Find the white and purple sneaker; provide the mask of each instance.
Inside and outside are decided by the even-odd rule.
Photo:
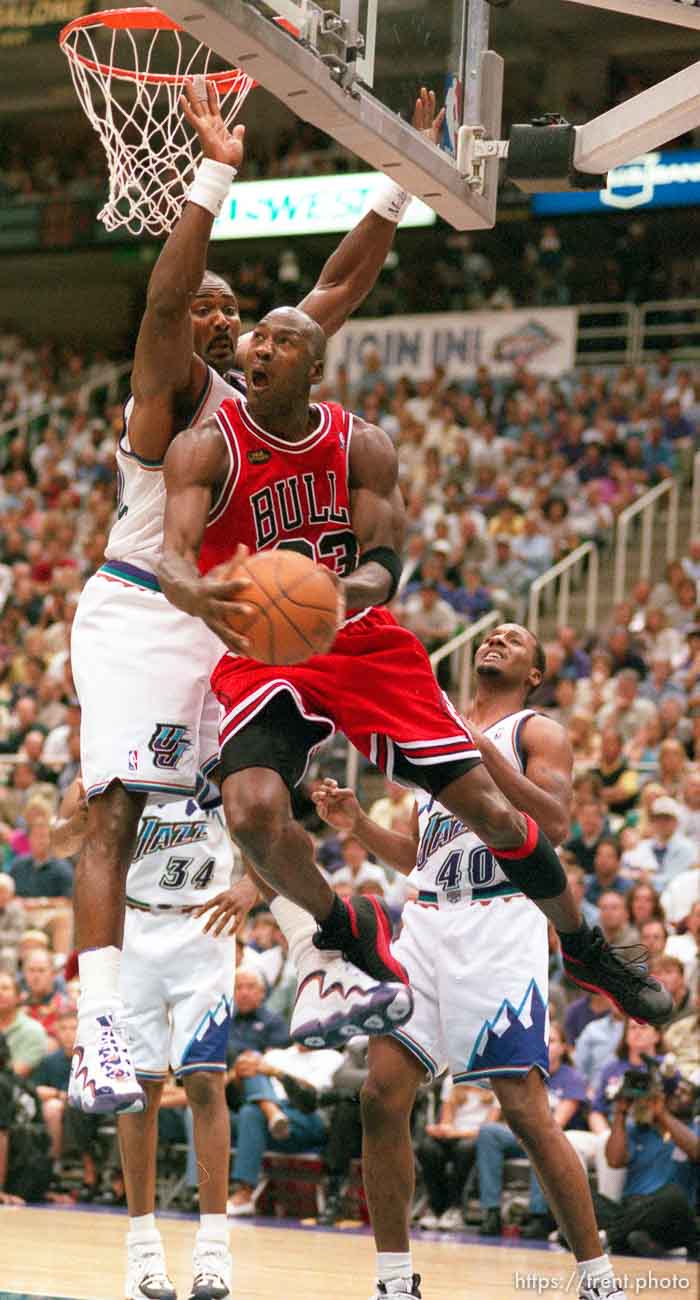
[[[419,1275],[413,1273],[412,1277],[397,1279],[387,1282],[378,1281],[375,1296],[370,1300],[382,1300],[386,1297],[411,1297],[415,1300],[421,1300],[420,1284],[421,1280]]]
[[[232,1260],[230,1250],[226,1244],[218,1241],[209,1241],[198,1236],[193,1255],[193,1281],[189,1300],[226,1300],[231,1294]]]
[[[381,981],[367,974],[335,952],[320,951],[310,943],[301,954],[295,953],[298,978],[298,986],[290,1027],[291,1039],[310,1048],[332,1047],[341,1048],[356,1035],[385,1035],[404,1024],[411,1016],[413,1009],[413,996],[407,984]]]
[[[127,1234],[127,1274],[125,1286],[125,1300],[177,1300],[176,1290],[167,1273],[163,1244],[160,1234],[156,1229],[146,1234],[141,1234],[136,1242],[131,1234]]]
[[[124,1112],[138,1113],[146,1109],[146,1096],[137,1079],[123,1032],[114,1013],[109,1012],[101,1015],[80,1017],[76,1042],[73,1052],[68,1092],[68,1104],[86,1113],[97,1114]]]

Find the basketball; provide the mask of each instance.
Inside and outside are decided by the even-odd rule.
[[[329,571],[298,552],[284,549],[276,549],[253,554],[240,566],[231,571],[230,577],[247,576],[250,584],[236,596],[236,601],[254,606],[254,612],[246,617],[233,616],[229,624],[237,634],[246,636],[250,642],[250,657],[270,665],[294,664],[329,650],[337,631],[337,589]]]

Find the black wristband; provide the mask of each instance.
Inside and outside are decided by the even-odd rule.
[[[358,567],[371,562],[380,564],[388,572],[391,579],[391,586],[386,601],[391,601],[396,594],[402,570],[402,562],[399,556],[391,547],[378,546],[362,554]]]

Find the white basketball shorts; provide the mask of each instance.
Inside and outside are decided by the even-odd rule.
[[[524,894],[510,892],[488,897],[489,890],[474,890],[470,900],[430,902],[438,896],[427,891],[404,907],[402,932],[391,950],[407,969],[414,996],[414,1011],[409,1021],[392,1035],[422,1063],[431,1079],[448,1067],[456,1083],[486,1083],[490,1077],[526,1075],[533,1065],[548,1073],[548,962],[547,919]]]
[[[154,1080],[164,1079],[170,1068],[177,1076],[198,1071],[223,1071],[226,1067],[226,1054],[232,1010],[235,967],[235,937],[215,938],[203,933],[204,918],[196,918],[178,910],[156,914],[127,906],[120,977],[120,992],[126,1008],[125,1029],[137,1075]]]
[[[166,600],[152,574],[124,562],[109,561],[88,581],[80,597],[72,633],[71,656],[74,679],[81,706],[81,771],[88,796],[100,793],[115,779],[131,790],[170,795],[175,798],[194,793],[199,771],[209,772],[217,763],[220,707],[209,687],[211,672],[225,648],[203,622],[180,611]]]

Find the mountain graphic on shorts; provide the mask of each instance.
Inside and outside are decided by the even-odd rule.
[[[195,1069],[205,1065],[225,1065],[232,1007],[230,1000],[223,995],[214,1009],[207,1012],[200,1022],[182,1058],[182,1070]]]
[[[548,1051],[546,1046],[548,1009],[535,980],[532,979],[520,1004],[517,1008],[507,999],[503,999],[495,1016],[485,1021],[479,1033],[466,1071],[455,1077],[456,1081],[468,1074],[495,1074],[510,1070],[527,1069],[536,1064],[548,1072]]]

